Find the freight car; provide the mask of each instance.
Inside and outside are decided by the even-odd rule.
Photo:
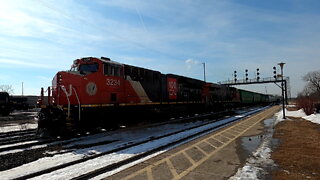
[[[275,97],[277,96],[262,94],[245,90],[239,89],[238,90],[238,91],[240,95],[240,100],[242,105],[249,104],[253,104],[270,103],[276,103],[279,99]]]
[[[11,106],[12,110],[25,110],[29,109],[28,99],[27,97],[17,96],[11,96],[10,99]]]
[[[9,115],[11,107],[10,104],[10,97],[8,93],[6,92],[0,92],[0,114],[4,116],[5,116]]]
[[[260,98],[261,94],[256,95],[253,93],[250,95],[260,97],[251,99],[245,94],[250,92],[239,91],[235,88],[224,86],[173,74],[163,74],[158,71],[143,68],[119,63],[103,57],[100,58],[88,57],[75,60],[72,65],[71,70],[58,72],[53,79],[52,86],[47,89],[48,95],[47,103],[45,103],[44,94],[44,89],[42,88],[39,103],[41,110],[39,114],[39,121],[38,127],[39,133],[48,132],[51,134],[61,134],[72,131],[101,127],[108,127],[120,124],[135,124],[134,117],[153,119],[161,119],[180,115],[180,113],[191,113],[205,111],[211,111],[238,106],[242,104],[242,100],[246,104],[261,103],[267,101],[267,98]]]

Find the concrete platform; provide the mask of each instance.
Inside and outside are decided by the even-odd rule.
[[[225,179],[235,174],[238,168],[242,166],[251,153],[241,148],[241,138],[254,135],[261,134],[264,132],[264,127],[262,121],[271,117],[280,110],[278,106],[274,106],[253,116],[236,123],[231,126],[223,128],[218,131],[205,136],[168,151],[137,165],[122,171],[105,179],[116,179],[137,180],[146,179],[150,180],[175,179],[195,180],[204,179]]]

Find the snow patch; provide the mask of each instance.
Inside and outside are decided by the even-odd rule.
[[[303,109],[300,109],[296,111],[289,111],[286,109],[285,108],[285,113],[287,117],[289,116],[292,117],[302,118],[306,120],[310,121],[314,123],[320,124],[320,116],[319,112],[318,114],[312,114],[308,116],[305,113]],[[284,120],[288,120],[288,118],[287,119],[283,119],[283,112],[282,110],[280,111],[279,112],[275,114],[276,118],[275,124],[276,124]]]
[[[274,164],[273,160],[271,158],[271,153],[270,155],[271,149],[269,148],[270,142],[270,138],[268,138],[264,140],[264,141],[259,147],[253,154],[253,156],[248,159],[246,165],[245,163],[244,167],[238,169],[237,173],[233,176],[228,179],[231,180],[254,180],[263,178],[263,176],[266,172],[262,169],[265,167],[269,166],[273,166]]]
[[[271,158],[271,154],[269,154],[273,151],[270,149],[270,143],[272,136],[272,134],[268,134],[267,136],[259,147],[253,154],[253,156],[248,159],[246,163],[243,167],[238,169],[237,173],[233,176],[228,179],[230,180],[248,180],[263,179],[266,173],[263,168],[276,166]],[[286,116],[295,117],[300,117],[311,122],[320,124],[320,114],[313,114],[309,116],[307,116],[303,110],[304,109],[302,109],[295,111],[289,111],[285,109]],[[274,125],[284,120],[291,120],[289,119],[283,119],[283,112],[282,110],[280,111],[274,115],[275,117]]]
[[[296,107],[296,105],[294,104],[290,104],[288,105],[284,106],[286,107]]]
[[[82,149],[75,149],[74,151],[61,154],[55,154],[54,156],[41,158],[37,160],[17,167],[0,172],[1,176],[1,179],[12,179],[16,178],[61,164],[67,163],[76,160],[95,154],[97,154],[121,147],[127,144],[135,143],[143,141],[152,137],[156,137],[160,134],[165,134],[190,127],[193,127],[202,124],[203,122],[198,121],[187,124],[168,124],[151,128],[131,130],[117,133],[113,132],[106,132],[99,135],[94,135],[87,137],[80,141],[73,142],[64,147],[70,147],[83,144],[89,144],[97,142],[110,140],[113,143],[89,147]],[[137,146],[100,157],[78,164],[71,166],[37,177],[36,179],[71,179],[72,177],[76,177],[87,172],[97,169],[112,163],[120,161],[168,143],[185,137],[191,134],[194,134],[205,129],[216,127],[226,122],[231,122],[240,118],[230,117],[229,118],[188,131],[181,132],[172,136],[152,141],[148,143]],[[266,108],[259,108],[241,115],[247,115],[264,109]],[[133,166],[134,163],[129,164],[125,167]],[[109,175],[116,172],[117,171],[109,172]],[[198,138],[196,136],[192,138]],[[219,128],[225,127],[223,126]]]
[[[311,114],[310,116],[306,116],[302,117],[303,119],[308,120],[314,123],[320,124],[320,114]]]
[[[34,123],[24,123],[20,124],[16,123],[17,124],[9,124],[3,127],[0,127],[0,133],[4,133],[8,132],[19,131],[23,130],[36,129],[38,126],[38,124]]]
[[[306,116],[305,112],[302,110],[304,109],[302,109],[295,111],[288,111],[286,108],[285,114],[286,112],[286,116],[297,117],[301,117]]]

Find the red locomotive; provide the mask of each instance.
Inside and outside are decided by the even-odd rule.
[[[229,106],[235,106],[241,103],[240,93],[237,89],[210,83],[206,83],[203,81],[172,74],[163,74],[159,72],[116,62],[104,57],[98,58],[88,57],[75,60],[70,71],[59,71],[53,79],[51,88],[48,88],[48,100],[44,99],[44,91],[42,87],[41,97],[39,101],[41,108],[39,115],[39,132],[48,131],[52,134],[60,134],[74,130],[84,130],[100,127],[111,127],[115,125],[129,123],[136,123],[134,117],[154,119],[161,119],[178,115],[183,112],[191,113],[217,109]]]

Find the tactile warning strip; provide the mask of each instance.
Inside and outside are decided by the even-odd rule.
[[[135,179],[141,179],[142,176],[149,180],[160,179],[179,179],[183,177],[207,160],[213,155],[222,149],[247,131],[261,121],[271,116],[275,113],[279,106],[275,106],[268,109],[244,120],[239,122],[232,126],[226,128],[182,150],[173,154],[150,165],[123,178],[124,180]],[[160,170],[162,173],[158,174]]]

